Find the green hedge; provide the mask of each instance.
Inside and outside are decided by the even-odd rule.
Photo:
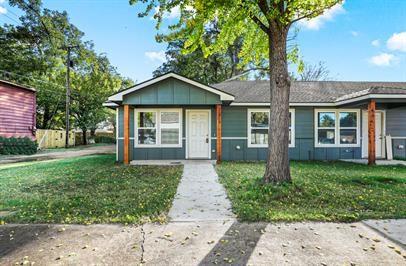
[[[37,145],[36,141],[32,141],[31,139],[26,137],[22,138],[18,138],[12,137],[10,138],[0,137],[0,154],[5,155],[13,155],[24,154],[28,155],[35,154],[37,151]]]
[[[115,143],[115,138],[110,136],[101,135],[97,135],[93,138],[95,139],[95,143]]]

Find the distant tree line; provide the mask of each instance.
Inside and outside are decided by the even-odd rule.
[[[9,13],[18,24],[8,24],[0,25],[0,78],[31,86],[37,89],[37,128],[46,129],[53,129],[64,128],[65,116],[65,94],[67,53],[66,46],[76,46],[72,51],[71,70],[70,74],[71,82],[71,124],[76,128],[81,128],[85,133],[88,129],[94,131],[97,124],[108,119],[113,114],[101,105],[107,97],[122,87],[132,85],[132,81],[121,76],[111,64],[105,55],[96,53],[92,41],[84,41],[84,33],[71,23],[67,13],[43,8],[41,0],[9,0],[9,4],[14,7],[18,7],[24,13],[18,17],[13,13]]]
[[[189,53],[183,53],[185,45],[185,40],[170,40],[165,51],[166,61],[153,72],[154,77],[170,72],[174,72],[200,82],[207,84],[213,84],[232,79],[238,79],[242,80],[253,79],[268,79],[268,61],[264,59],[258,58],[254,60],[248,61],[242,58],[243,39],[239,38],[226,48],[224,52],[219,52],[206,56],[201,48]],[[329,75],[330,73],[324,62],[313,64],[301,61],[300,71],[290,73],[292,79],[302,81],[317,81],[330,79]],[[205,38],[206,42],[213,42],[219,33],[219,31],[214,24],[205,34]],[[295,31],[289,38],[290,46],[289,46],[292,56],[297,56],[298,51],[298,47],[295,42],[297,33]],[[163,41],[158,35],[158,41]]]

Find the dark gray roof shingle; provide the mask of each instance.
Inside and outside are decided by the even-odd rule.
[[[329,81],[293,81],[291,86],[290,103],[333,103],[337,101],[349,99],[369,94],[406,94],[406,82],[351,82]],[[242,81],[234,80],[211,85],[215,88],[235,96],[235,103],[265,103],[269,102],[270,95],[269,88],[269,81],[265,80],[255,81]]]

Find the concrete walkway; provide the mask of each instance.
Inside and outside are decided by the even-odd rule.
[[[5,164],[21,162],[38,161],[50,160],[84,156],[96,154],[106,154],[115,153],[115,145],[103,145],[91,146],[85,147],[87,146],[75,148],[63,150],[59,150],[55,151],[49,150],[32,155],[24,155],[0,156],[0,164]]]
[[[377,232],[361,223],[344,224],[336,223],[315,223],[311,222],[301,223],[241,223],[233,221],[213,221],[209,222],[172,222],[164,225],[154,224],[146,224],[142,226],[100,225],[0,225],[0,265],[33,265],[40,265],[192,265],[329,265],[345,266],[356,265],[405,265],[406,252],[400,246],[381,236]]]
[[[170,221],[220,221],[233,219],[234,215],[231,211],[231,204],[222,185],[218,181],[218,177],[213,165],[210,161],[196,161],[183,161],[184,167],[184,172],[175,197],[172,208],[169,212]]]
[[[397,243],[405,248],[406,248],[406,219],[390,219],[386,220],[369,220],[363,221],[363,223],[372,228],[385,237]]]

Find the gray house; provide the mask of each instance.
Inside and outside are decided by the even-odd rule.
[[[208,86],[173,73],[169,73],[141,83],[112,95],[104,105],[117,110],[117,161],[128,163],[132,160],[170,159],[265,160],[267,153],[267,140],[269,109],[269,81],[228,81]],[[406,158],[406,82],[348,82],[323,81],[319,82],[293,82],[291,87],[290,106],[290,130],[289,157],[294,160],[328,160],[368,158],[372,163],[377,159]]]

